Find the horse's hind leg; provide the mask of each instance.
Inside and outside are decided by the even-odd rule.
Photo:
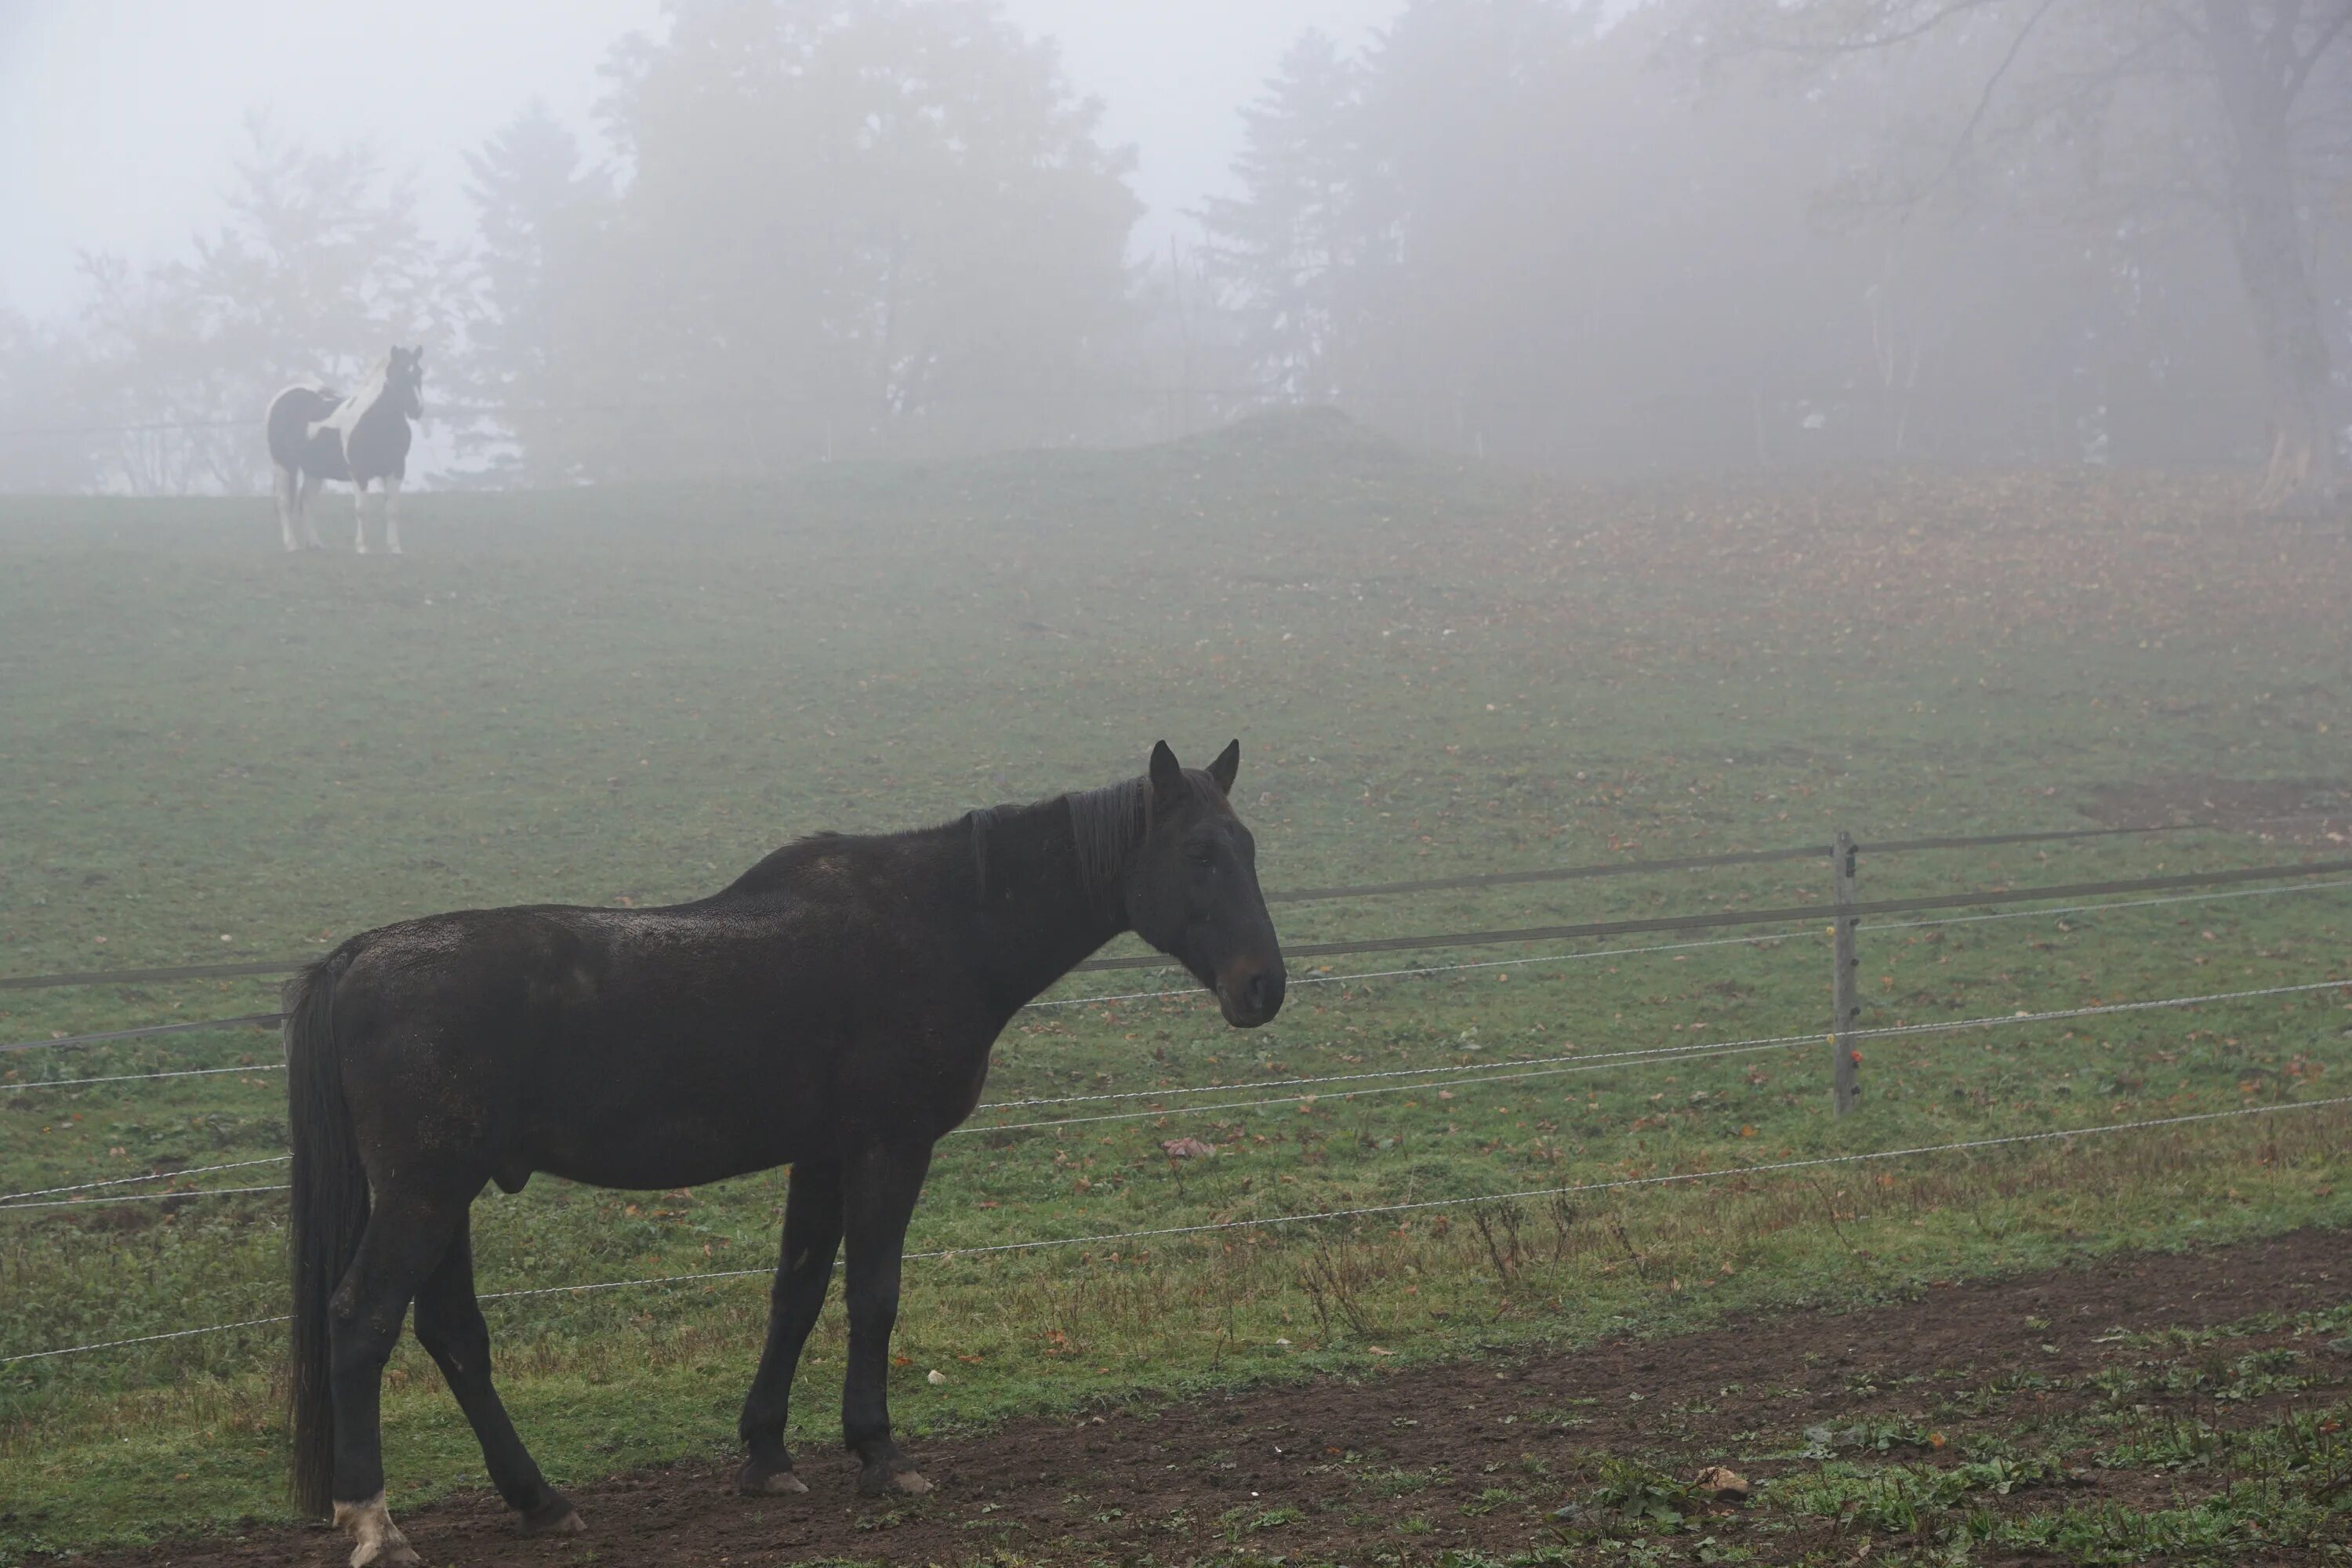
[[[571,1501],[549,1485],[516,1433],[492,1383],[489,1332],[478,1303],[471,1268],[469,1211],[416,1298],[415,1326],[415,1337],[435,1361],[477,1436],[492,1481],[503,1500],[520,1513],[522,1532],[527,1535],[573,1532],[584,1528]]]
[[[352,1536],[352,1568],[417,1563],[418,1560],[385,1509],[380,1439],[379,1405],[383,1370],[398,1338],[408,1304],[463,1226],[472,1193],[429,1195],[394,1190],[380,1193],[352,1262],[329,1303],[334,1433],[334,1523]]]
[[[320,477],[306,473],[301,475],[296,502],[296,516],[300,527],[303,547],[313,550],[323,549],[323,544],[311,517],[311,509],[325,482]]]
[[[819,1315],[832,1275],[843,1229],[842,1180],[839,1167],[795,1164],[792,1171],[779,1262],[772,1288],[771,1313],[765,1347],[739,1421],[739,1433],[749,1453],[735,1483],[739,1491],[751,1494],[799,1492],[807,1490],[793,1473],[793,1463],[783,1440],[794,1371],[806,1339]]]
[[[299,496],[299,477],[293,469],[273,465],[273,491],[285,552],[295,552],[299,548],[295,527],[295,516]]]
[[[931,1156],[929,1145],[911,1150],[875,1146],[854,1159],[845,1171],[846,1294],[849,1342],[843,1407],[845,1442],[861,1459],[860,1492],[872,1497],[890,1491],[922,1493],[931,1487],[892,1440],[887,1396],[888,1345],[898,1310],[902,1251],[907,1227]]]

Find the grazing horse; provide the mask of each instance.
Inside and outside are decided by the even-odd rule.
[[[397,527],[397,501],[412,439],[410,421],[422,417],[422,350],[394,347],[375,365],[359,393],[347,398],[313,382],[290,385],[274,397],[265,416],[268,447],[276,472],[275,489],[285,550],[322,547],[308,510],[319,489],[330,479],[353,484],[357,552],[367,553],[365,500],[370,482],[380,482],[383,490],[385,547],[389,553],[402,553]]]
[[[1267,1023],[1285,999],[1285,965],[1257,881],[1253,838],[1228,803],[1240,756],[1236,741],[1205,770],[1183,770],[1163,741],[1142,777],[1031,804],[978,810],[942,826],[877,837],[821,835],[778,849],[714,896],[673,907],[624,910],[539,906],[426,916],[355,936],[289,984],[286,1004],[292,1173],[294,1489],[299,1505],[350,1532],[354,1567],[418,1561],[385,1510],[378,1412],[381,1376],[413,1299],[415,1330],[479,1439],[490,1478],[527,1534],[581,1530],[572,1504],[548,1484],[512,1428],[491,1382],[488,1332],[473,1288],[468,1212],[488,1183],[513,1194],[536,1172],[603,1186],[662,1190],[792,1165],[767,1339],[737,1427],[748,1455],[735,1484],[745,1494],[804,1492],[783,1441],[793,1375],[845,1239],[849,1342],[842,1426],[866,1495],[929,1489],[892,1438],[885,1388],[906,1231],[936,1142],[978,1104],[996,1036],[1017,1011],[1117,934],[1131,931],[1192,972],[1237,1028]]]

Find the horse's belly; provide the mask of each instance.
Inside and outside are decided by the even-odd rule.
[[[654,1054],[666,1066],[651,1071],[645,1058],[577,1072],[526,1112],[526,1154],[533,1169],[593,1184],[642,1189],[689,1186],[829,1153],[824,1120],[813,1112],[824,1097],[814,1074],[758,1070],[751,1061],[700,1062],[690,1049]]]
[[[599,1187],[640,1190],[664,1190],[698,1186],[790,1163],[794,1156],[787,1152],[770,1157],[724,1157],[741,1151],[719,1151],[706,1145],[668,1148],[642,1144],[623,1151],[604,1152],[554,1151],[532,1163],[534,1168],[560,1178]]]

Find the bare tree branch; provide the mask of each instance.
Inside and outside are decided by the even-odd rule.
[[[2344,0],[2337,11],[2321,25],[2315,41],[2294,62],[2288,74],[2285,84],[2285,102],[2291,106],[2299,95],[2316,64],[2352,21],[2352,0]]]
[[[1986,80],[1976,107],[1955,142],[1944,169],[1931,186],[1939,185],[1954,173],[1971,143],[1990,108],[1997,89],[2014,65],[2033,32],[2057,4],[2057,0],[2043,0],[2017,32],[1999,66]]]
[[[2295,58],[2294,39],[2301,25],[2304,0],[2279,0],[2271,26],[2256,39],[2256,47],[2277,79],[2283,84],[2289,75]]]
[[[1860,39],[1806,42],[1762,37],[1754,40],[1753,47],[1762,50],[1783,53],[1826,56],[1864,53],[1893,47],[1927,36],[1958,16],[2006,3],[2006,0],[1947,0],[1921,22],[1889,33],[1873,35]]]

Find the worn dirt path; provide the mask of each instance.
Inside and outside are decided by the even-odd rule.
[[[1722,1461],[1752,1477],[1769,1476],[1808,1425],[1917,1415],[1937,1396],[2029,1372],[2059,1384],[2144,1353],[2099,1341],[2113,1330],[2208,1327],[2263,1312],[2315,1310],[2352,1299],[2352,1235],[2307,1231],[2251,1244],[2173,1255],[2132,1255],[2058,1271],[1933,1288],[1910,1301],[1850,1311],[1811,1310],[1741,1321],[1717,1331],[1672,1339],[1606,1342],[1580,1351],[1419,1367],[1090,1416],[1016,1422],[982,1437],[921,1443],[915,1452],[938,1489],[924,1500],[860,1500],[846,1460],[813,1451],[802,1458],[809,1496],[746,1500],[726,1489],[732,1468],[686,1462],[572,1488],[590,1533],[550,1542],[518,1541],[495,1497],[466,1494],[402,1517],[426,1563],[779,1564],[812,1559],[957,1563],[1000,1554],[1035,1563],[1192,1559],[1248,1552],[1301,1561],[1426,1558],[1450,1547],[1505,1554],[1559,1542],[1553,1510],[1590,1484],[1576,1479],[1591,1454],[1641,1455],[1675,1470]],[[340,1563],[343,1552],[324,1530],[268,1526],[240,1538],[201,1540],[86,1559],[115,1568]],[[1845,1557],[1834,1532],[1767,1531],[1728,1507],[1708,1528],[1771,1561]],[[2081,1500],[2163,1506],[2147,1474],[2089,1470],[2067,1490]],[[2062,1386],[1990,1418],[2013,1428],[2089,1395]],[[2352,1386],[2352,1354],[2327,1352],[2320,1385],[2293,1397],[2337,1398]],[[1957,1440],[1969,1422],[1935,1418]]]

